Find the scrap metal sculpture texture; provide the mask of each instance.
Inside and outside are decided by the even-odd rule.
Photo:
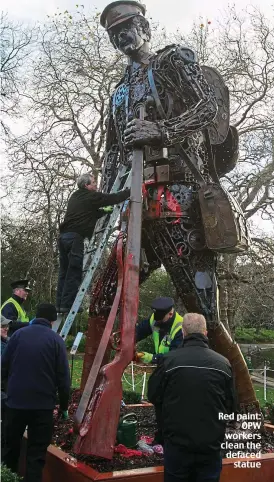
[[[89,374],[76,416],[78,436],[75,451],[92,454],[108,458],[112,457],[122,393],[121,374],[134,355],[134,336],[138,305],[138,284],[146,279],[152,271],[163,265],[170,276],[187,311],[202,313],[207,320],[211,346],[229,359],[234,369],[240,402],[244,410],[257,408],[256,398],[246,365],[240,351],[218,319],[218,290],[216,276],[218,254],[245,252],[248,248],[248,236],[243,214],[237,204],[221,186],[219,179],[235,167],[238,155],[238,133],[229,123],[229,93],[220,74],[213,68],[199,65],[195,53],[189,48],[179,45],[170,45],[153,54],[149,51],[150,27],[144,16],[145,7],[136,2],[127,1],[110,4],[102,14],[101,23],[108,31],[112,44],[128,56],[130,61],[124,76],[116,88],[111,98],[108,118],[105,160],[103,170],[101,189],[109,193],[121,165],[136,169],[136,152],[139,164],[143,162],[138,174],[133,170],[133,185],[137,186],[143,173],[142,197],[143,201],[142,212],[133,214],[134,198],[122,218],[121,229],[106,266],[93,290],[91,313],[106,328]],[[120,305],[120,337],[117,354],[113,361],[101,367],[111,335],[116,314]],[[138,229],[141,237],[141,254],[139,263],[138,244]],[[130,232],[130,225],[126,222],[128,215],[134,225],[135,233]],[[144,111],[144,121],[139,115]]]

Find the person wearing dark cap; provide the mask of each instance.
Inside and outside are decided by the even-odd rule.
[[[136,343],[151,335],[153,336],[154,347],[155,353],[140,352],[135,355],[135,361],[142,363],[148,363],[160,365],[163,360],[164,355],[177,348],[182,345],[183,339],[182,325],[183,323],[183,317],[178,314],[175,310],[173,298],[168,297],[160,297],[153,300],[151,307],[153,312],[149,318],[138,323],[136,327]],[[157,428],[154,438],[154,444],[163,444],[161,413],[161,408],[155,402],[155,412]]]
[[[24,279],[22,280],[18,280],[11,283],[11,287],[13,291],[11,297],[6,301],[5,301],[1,307],[1,313],[8,319],[12,321],[24,322],[29,322],[29,319],[22,305],[26,300],[31,290],[29,286],[29,280]]]
[[[135,360],[142,363],[148,363],[157,364],[163,356],[165,354],[181,345],[183,338],[182,328],[183,318],[175,311],[173,298],[167,297],[159,297],[154,300],[151,306],[153,312],[149,318],[138,323],[136,327],[136,343],[146,338],[151,335],[153,336],[155,354],[145,352],[137,353],[135,356]]]
[[[2,460],[12,471],[17,472],[20,452],[20,446],[24,431],[28,426],[28,432],[26,462],[26,482],[40,482],[45,461],[47,448],[51,441],[53,426],[53,413],[56,403],[56,391],[59,395],[59,413],[65,420],[68,416],[68,406],[70,391],[70,375],[65,343],[61,337],[51,329],[53,323],[57,318],[57,312],[54,304],[44,303],[38,306],[35,318],[27,329],[18,330],[10,339],[2,357],[2,379],[8,380],[6,407],[7,405],[6,422],[6,445],[2,454]]]

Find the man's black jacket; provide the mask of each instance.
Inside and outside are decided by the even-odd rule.
[[[7,406],[16,409],[39,410],[54,409],[56,402],[56,392],[59,392],[60,406],[60,410],[67,410],[70,392],[70,377],[69,368],[65,344],[62,338],[51,329],[51,325],[48,320],[39,318],[34,320],[27,328],[16,331],[10,339],[8,344],[1,358],[1,362],[2,380],[8,380],[7,393]]]
[[[220,414],[231,413],[236,410],[236,401],[231,366],[228,359],[208,348],[208,339],[201,334],[193,334],[185,337],[182,347],[169,353],[163,358],[163,362],[154,372],[151,376],[148,383],[148,398],[153,404],[162,406],[162,420],[163,438],[172,444],[180,446],[186,450],[193,452],[205,453],[219,450],[225,435],[226,422],[220,419]]]
[[[127,199],[130,194],[130,190],[128,189],[114,193],[109,194],[96,191],[90,191],[84,188],[81,188],[74,192],[71,196],[69,200],[67,209],[63,223],[60,226],[60,233],[73,232],[77,233],[83,237],[91,238],[97,221],[101,217],[106,214],[99,208],[117,204]]]

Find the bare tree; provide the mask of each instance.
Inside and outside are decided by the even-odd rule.
[[[87,19],[81,11],[73,17],[67,13],[63,17],[56,16],[41,28],[39,42],[37,46],[37,56],[30,74],[30,81],[25,97],[28,101],[29,117],[29,131],[17,141],[17,152],[16,167],[30,156],[38,165],[42,157],[49,169],[55,171],[59,175],[59,165],[61,170],[61,176],[70,179],[83,167],[87,170],[92,170],[96,175],[100,170],[102,161],[105,130],[105,118],[111,91],[120,76],[119,68],[120,56],[111,50],[106,40],[105,34],[99,26],[98,16]],[[20,160],[19,152],[21,148],[23,152]],[[35,151],[35,160],[33,155]]]
[[[32,305],[35,306],[38,301],[55,301],[56,274],[57,272],[57,252],[56,245],[52,241],[47,221],[44,216],[30,218],[23,215],[18,219],[3,214],[1,225],[2,256],[1,271],[2,285],[1,296],[3,301],[9,297],[11,289],[10,284],[13,280],[27,277],[34,284],[31,296]]]
[[[224,290],[228,289],[228,293],[226,293],[228,299],[226,309],[227,309],[230,322],[229,328],[234,333],[236,326],[246,326],[259,328],[264,327],[274,327],[274,319],[273,315],[274,303],[274,250],[273,239],[269,238],[254,238],[252,247],[247,255],[232,261],[232,268],[227,264],[223,263],[220,270],[219,277],[220,284],[224,283]],[[225,305],[222,305],[221,311],[225,309]]]
[[[29,54],[33,33],[33,31],[19,23],[12,22],[7,15],[2,12],[1,16],[0,35],[1,78],[1,125],[4,131],[7,132],[8,128],[4,120],[7,115],[18,114],[18,106],[22,84],[20,76],[21,70]]]
[[[240,137],[240,156],[238,165],[224,180],[224,184],[238,200],[248,220],[256,214],[273,221],[274,171],[274,121],[273,117],[274,103],[274,18],[270,19],[265,17],[259,10],[254,8],[239,15],[233,6],[228,11],[226,16],[219,22],[214,30],[210,21],[195,24],[190,35],[184,37],[178,31],[175,37],[177,41],[185,42],[189,44],[197,51],[202,63],[214,66],[219,70],[229,88],[231,105],[231,122],[238,130]]]
[[[6,138],[7,154],[12,175],[3,180],[10,199],[14,198],[14,181],[15,177],[20,190],[20,199],[16,199],[17,208],[22,214],[25,224],[29,221],[39,227],[43,221],[43,243],[39,243],[40,236],[36,242],[44,248],[33,252],[40,258],[35,264],[31,263],[30,275],[36,278],[37,293],[40,293],[40,284],[41,274],[37,272],[37,265],[47,272],[46,292],[52,294],[56,286],[57,260],[57,238],[60,223],[63,217],[69,194],[75,186],[75,179],[83,169],[98,174],[101,168],[105,130],[105,118],[111,90],[122,73],[118,73],[120,56],[111,50],[104,33],[99,27],[98,15],[87,20],[84,14],[80,12],[72,18],[68,13],[56,16],[40,28],[32,64],[25,76],[26,88],[22,96],[25,110],[24,117],[26,129],[22,135],[9,133]],[[45,253],[45,242],[47,249]]]

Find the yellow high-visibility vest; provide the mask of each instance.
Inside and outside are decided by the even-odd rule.
[[[150,318],[150,324],[152,332],[154,344],[155,352],[156,354],[160,354],[168,353],[170,348],[170,345],[175,336],[182,328],[183,321],[183,317],[181,316],[176,312],[174,321],[171,328],[170,333],[167,333],[163,338],[159,344],[159,327],[155,326],[154,313]]]
[[[26,313],[24,309],[21,306],[15,299],[11,297],[6,302],[5,301],[1,307],[1,312],[2,310],[6,304],[11,303],[14,305],[18,313],[18,317],[16,321],[27,322],[29,322],[29,318]]]

